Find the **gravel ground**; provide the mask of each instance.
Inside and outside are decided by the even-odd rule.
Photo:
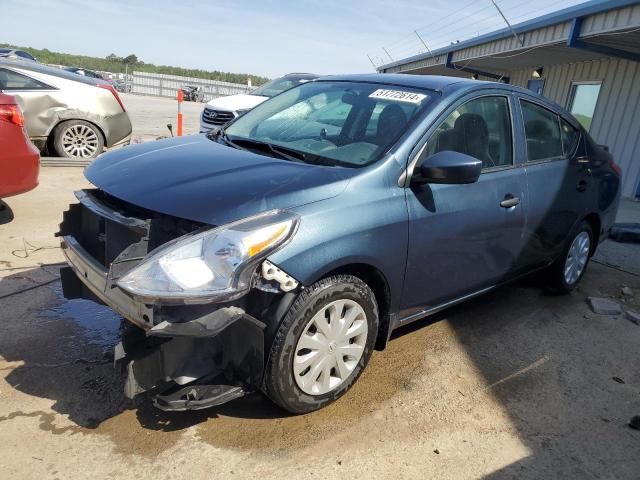
[[[44,168],[39,189],[7,200],[16,220],[0,227],[0,477],[26,479],[198,478],[327,479],[374,478],[503,479],[599,478],[637,479],[640,468],[640,432],[626,426],[631,416],[640,414],[639,327],[621,316],[601,316],[591,313],[584,299],[590,295],[614,297],[628,308],[640,309],[640,278],[599,264],[591,264],[578,291],[563,297],[546,295],[532,280],[506,287],[397,332],[385,352],[375,352],[367,369],[353,389],[338,402],[319,412],[291,417],[257,394],[215,409],[179,414],[165,414],[148,405],[123,402],[120,381],[115,377],[109,355],[118,321],[109,311],[82,300],[64,301],[56,275],[62,258],[53,235],[63,211],[73,199],[72,191],[85,185],[79,168]],[[630,286],[633,295],[622,298],[621,286]]]

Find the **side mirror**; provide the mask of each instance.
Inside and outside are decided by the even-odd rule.
[[[464,184],[473,183],[477,181],[480,175],[482,167],[482,161],[474,157],[462,153],[451,151],[441,151],[423,160],[420,165],[418,171],[413,174],[412,183],[459,184]]]

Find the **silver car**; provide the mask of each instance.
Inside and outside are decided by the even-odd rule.
[[[103,152],[104,148],[129,143],[132,129],[129,117],[116,91],[108,82],[78,75],[67,71],[31,62],[0,58],[0,91],[13,95],[23,110],[27,132],[32,142],[45,153],[53,153],[65,157],[93,158]]]

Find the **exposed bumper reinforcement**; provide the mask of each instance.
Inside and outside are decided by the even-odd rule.
[[[63,269],[62,276],[63,290],[66,298],[88,298],[85,287],[94,297],[142,329],[131,328],[123,333],[122,342],[115,347],[114,358],[115,366],[126,373],[125,396],[132,398],[146,392],[153,394],[154,405],[164,410],[182,410],[201,409],[227,402],[259,388],[264,370],[264,324],[236,306],[195,306],[187,313],[188,307],[167,307],[156,312],[153,307],[136,301],[110,282],[107,270],[93,259],[72,235],[63,236],[62,249],[71,268]]]
[[[67,262],[85,286],[100,300],[124,317],[145,330],[152,328],[153,310],[144,304],[135,301],[115,285],[109,285],[107,270],[92,258],[73,236],[68,235],[63,237],[61,244],[62,251],[66,258]],[[73,284],[69,281],[63,281],[63,292],[66,298],[74,298],[71,294],[67,295],[67,291]]]

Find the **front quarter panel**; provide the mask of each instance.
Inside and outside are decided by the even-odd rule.
[[[381,167],[371,172],[354,177],[341,195],[294,209],[301,217],[299,228],[295,236],[287,246],[271,255],[269,260],[307,287],[339,267],[356,264],[365,264],[379,270],[387,281],[391,299],[390,312],[396,312],[396,300],[400,295],[405,268],[408,236],[408,221],[404,190],[392,184],[397,181],[397,175],[384,175]]]

